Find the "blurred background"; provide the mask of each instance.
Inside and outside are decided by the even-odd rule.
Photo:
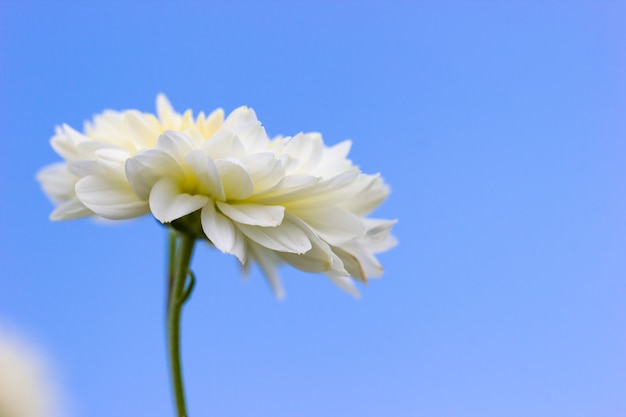
[[[337,289],[326,277],[282,269],[287,299],[278,302],[257,269],[244,280],[235,259],[204,246],[197,249],[193,264],[199,282],[183,314],[183,362],[190,416],[360,416],[551,416],[626,416],[626,24],[626,4],[618,1],[387,2],[355,1],[169,1],[45,2],[0,1],[0,320],[25,331],[52,360],[73,416],[172,416],[164,327],[166,231],[150,218],[104,225],[88,219],[55,223],[47,220],[52,207],[34,179],[38,169],[61,159],[48,146],[55,126],[65,122],[81,131],[84,121],[107,108],[153,111],[156,94],[164,91],[178,110],[210,111],[220,106],[228,112],[243,104],[253,107],[270,135],[320,131],[329,145],[352,138],[351,159],[367,173],[381,172],[393,192],[375,216],[400,219],[394,230],[400,246],[380,256],[386,275],[363,288],[359,301]]]

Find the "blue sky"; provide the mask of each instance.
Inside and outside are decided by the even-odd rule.
[[[320,131],[329,145],[352,138],[351,159],[367,173],[381,172],[393,192],[376,216],[400,219],[394,230],[401,245],[381,256],[386,275],[362,289],[362,299],[354,300],[322,277],[285,268],[281,271],[288,298],[276,301],[258,270],[242,280],[235,259],[203,246],[196,251],[193,266],[199,281],[183,316],[183,361],[191,416],[558,416],[623,416],[626,411],[626,117],[626,30],[623,24],[626,7],[622,2],[481,2],[242,2],[5,2],[0,6],[0,190],[4,196],[0,205],[0,319],[24,330],[52,358],[75,416],[173,416],[166,362],[164,327],[165,231],[150,217],[108,226],[88,220],[54,223],[47,220],[52,207],[33,178],[40,167],[59,160],[48,144],[56,124],[67,123],[76,128],[105,108],[153,111],[156,93],[165,92],[176,108],[209,111],[219,106],[229,111],[243,104],[253,107],[270,135]]]

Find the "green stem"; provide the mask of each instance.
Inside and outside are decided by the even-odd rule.
[[[166,311],[169,311],[169,307],[172,293],[176,270],[176,254],[178,242],[178,235],[174,229],[168,228],[168,255],[167,296]]]
[[[178,417],[187,417],[183,380],[182,377],[180,347],[180,326],[182,307],[189,295],[189,291],[186,291],[185,284],[190,273],[189,268],[193,252],[195,242],[195,238],[182,234],[178,234],[178,244],[173,243],[174,238],[170,236],[170,282],[169,287],[167,321],[169,355],[170,361],[170,369],[176,407]]]

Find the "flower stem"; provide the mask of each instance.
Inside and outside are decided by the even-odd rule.
[[[169,312],[169,308],[173,287],[176,271],[176,255],[178,243],[178,235],[175,230],[168,228],[168,265],[167,286],[167,290],[166,311]]]
[[[191,287],[185,289],[188,275],[192,277],[189,268],[196,238],[183,234],[178,234],[176,244],[173,235],[170,235],[169,248],[169,258],[170,263],[169,270],[167,323],[170,369],[176,408],[178,417],[187,417],[187,414],[181,366],[180,343],[180,325],[182,308],[189,295]]]

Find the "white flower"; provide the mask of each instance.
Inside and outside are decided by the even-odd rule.
[[[382,268],[374,256],[396,244],[389,233],[394,221],[372,219],[365,217],[385,199],[389,191],[379,175],[365,175],[346,158],[351,145],[349,141],[330,147],[324,145],[321,135],[312,133],[270,140],[252,109],[241,106],[224,119],[221,109],[206,117],[201,113],[195,120],[189,110],[182,115],[175,112],[163,95],[157,98],[157,116],[130,110],[123,113],[108,111],[96,117],[82,135],[66,125],[58,129],[51,145],[67,162],[46,167],[38,174],[44,190],[59,204],[51,216],[55,219],[68,219],[91,215],[114,219],[134,218],[149,212],[161,222],[198,237],[205,237],[219,250],[236,256],[246,269],[252,261],[258,263],[279,296],[283,294],[276,273],[278,265],[286,262],[303,271],[324,273],[345,290],[357,294],[351,278],[364,282],[369,278],[381,276]]]
[[[57,415],[58,399],[45,362],[32,346],[26,343],[12,332],[0,327],[0,417],[51,417]]]

